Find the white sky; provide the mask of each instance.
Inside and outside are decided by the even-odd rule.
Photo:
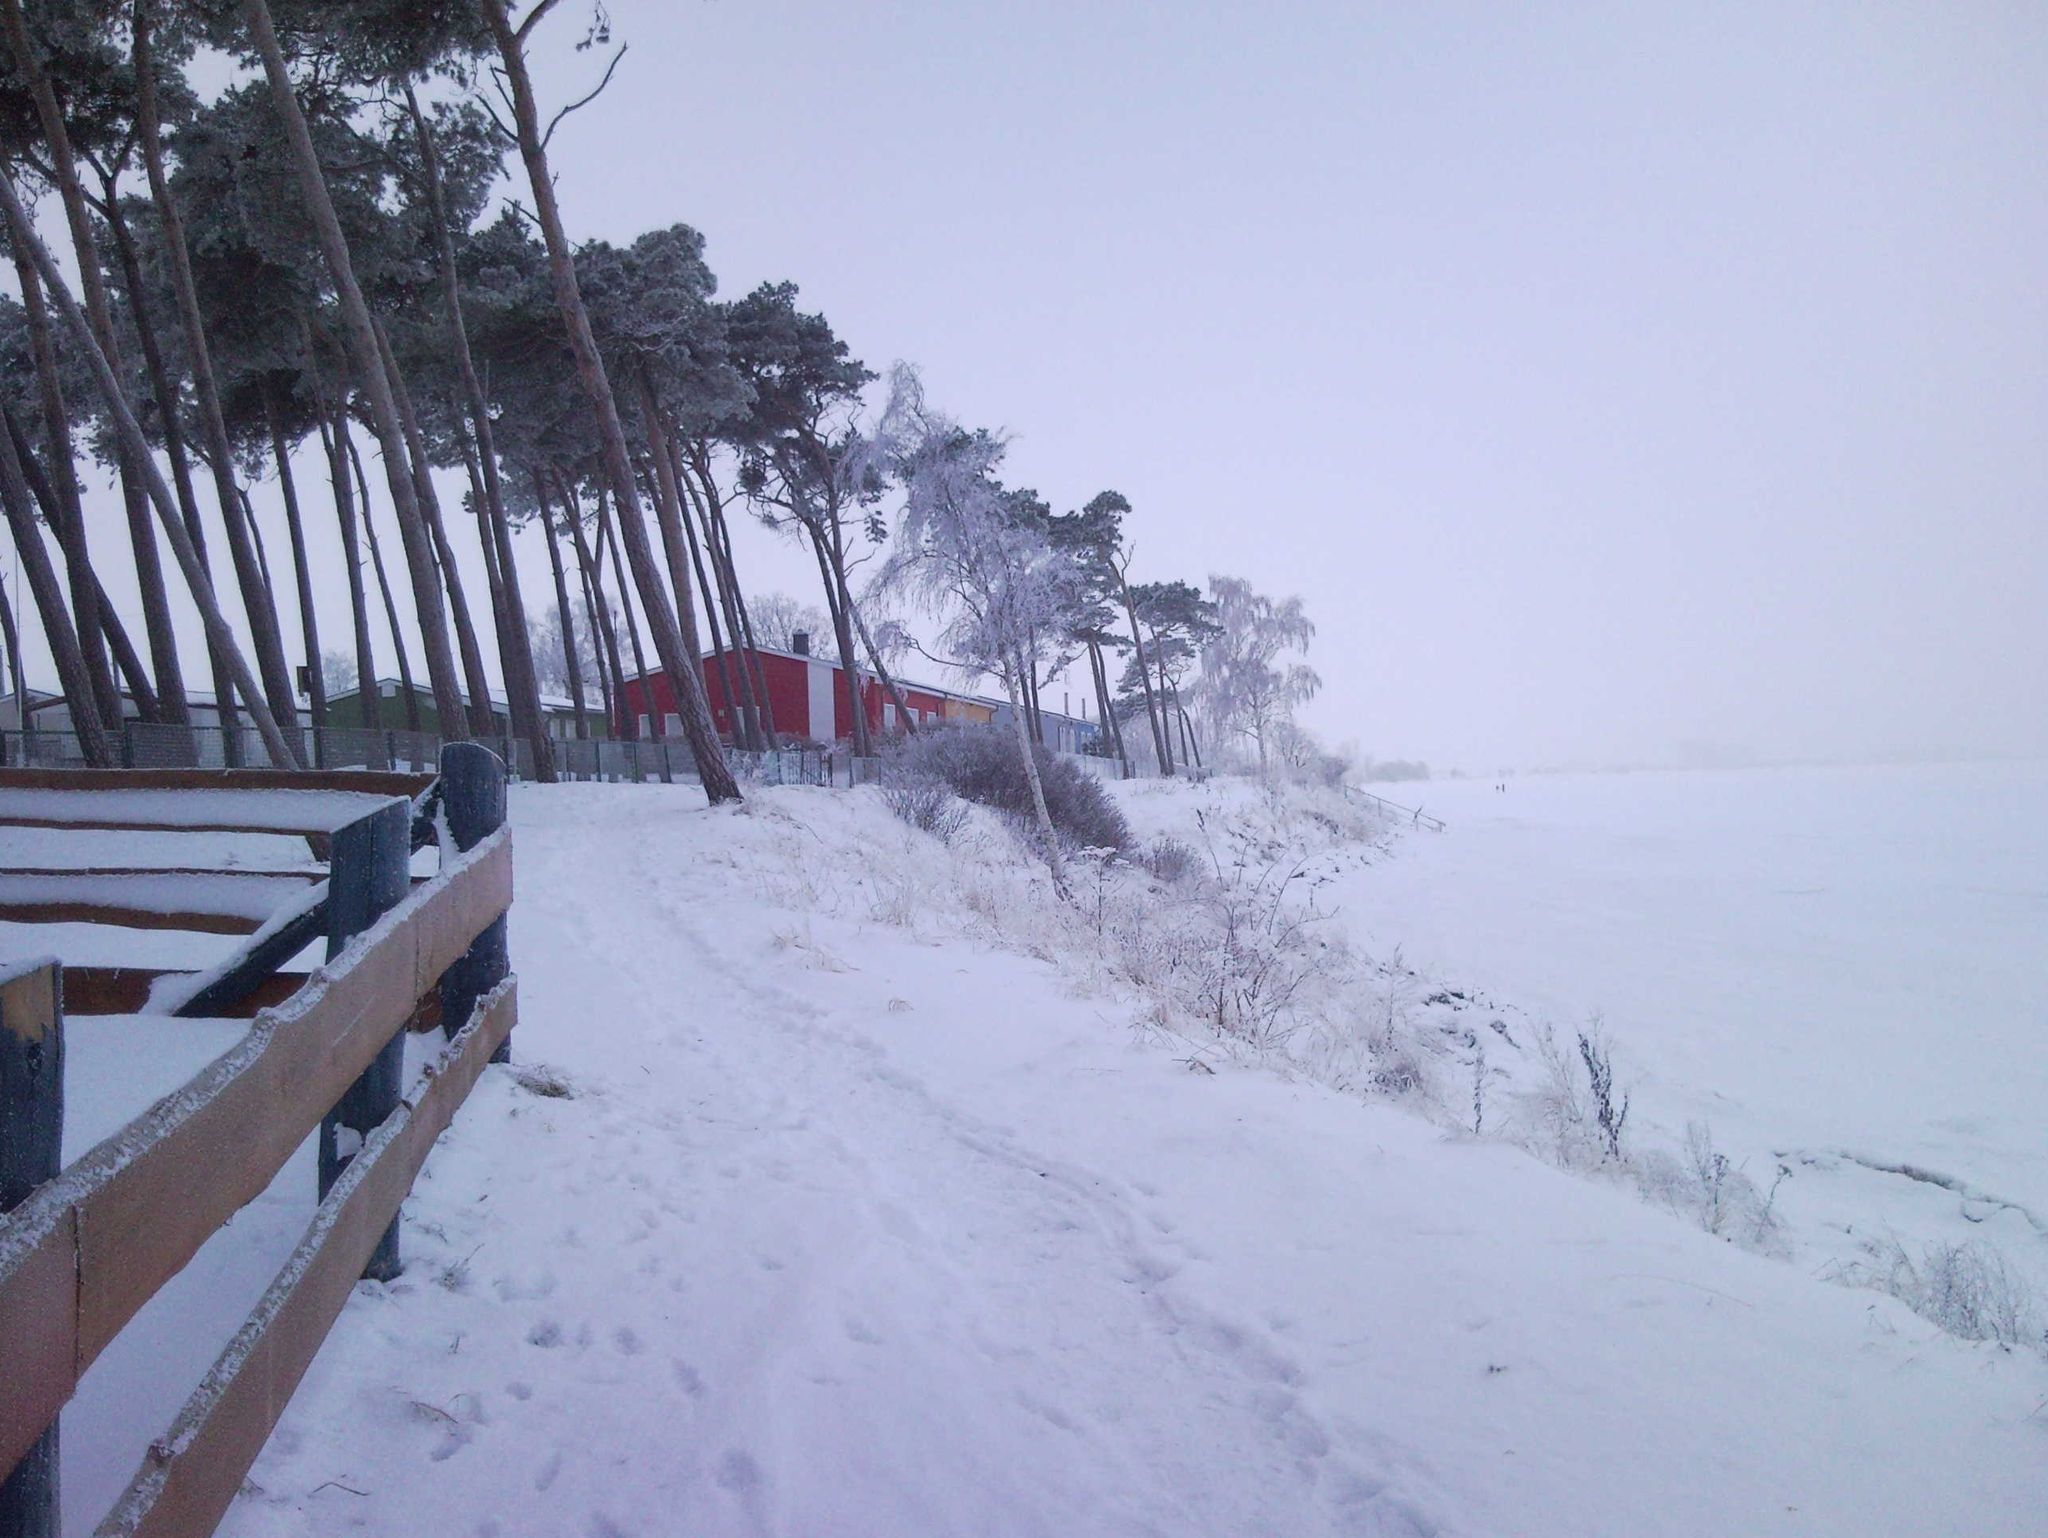
[[[1396,5],[609,0],[627,55],[608,93],[564,125],[552,149],[571,236],[617,240],[678,220],[703,229],[725,294],[787,276],[875,369],[908,358],[949,413],[1015,433],[1011,475],[1065,509],[1110,486],[1132,498],[1139,567],[1147,578],[1235,573],[1308,602],[1326,687],[1306,718],[1331,740],[1469,770],[1727,756],[1853,758],[2048,754],[2048,176],[2048,14],[2033,5],[1418,7]],[[592,85],[603,61],[571,50],[585,7],[568,0],[538,50],[543,96],[560,103]],[[815,566],[750,529],[739,552],[746,584],[811,596]],[[325,644],[346,641],[346,590],[336,572],[319,599]],[[549,601],[543,550],[521,553],[535,610]],[[114,499],[105,497],[97,548],[117,552]],[[194,625],[190,682],[204,682]]]

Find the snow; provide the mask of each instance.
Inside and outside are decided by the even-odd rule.
[[[162,914],[191,913],[263,922],[283,903],[302,894],[293,880],[253,873],[191,873],[105,874],[57,872],[18,873],[0,872],[0,905],[23,906],[42,904],[105,904],[142,912]]]
[[[1427,975],[1567,1028],[1601,1015],[1646,1134],[1675,1142],[1687,1122],[1710,1123],[1717,1142],[1767,1181],[1780,1160],[1792,1167],[1778,1206],[1812,1245],[1811,1264],[1854,1257],[1863,1241],[1895,1234],[1909,1244],[1990,1240],[2048,1296],[2048,1153],[2041,1122],[2048,1095],[2048,880],[2048,764],[1525,777],[1500,794],[1483,782],[1397,787],[1451,822],[1449,835],[1401,839],[1386,862],[1339,878],[1332,894],[1354,933]],[[1872,1168],[1910,1166],[1961,1190]]]
[[[1951,1340],[1895,1302],[1721,1242],[1622,1189],[1281,1070],[1194,1053],[1070,967],[977,943],[966,912],[891,913],[953,854],[890,821],[874,791],[764,790],[713,814],[690,787],[573,785],[514,790],[521,891],[511,930],[522,1003],[513,1070],[489,1069],[430,1159],[406,1211],[404,1277],[360,1286],[221,1530],[232,1535],[445,1531],[491,1534],[1856,1534],[2034,1533],[2048,1495],[2048,1366],[2031,1354]],[[1445,867],[1493,836],[1431,795],[1453,832],[1409,838],[1346,882],[1454,891]],[[1458,922],[1415,933],[1457,962]],[[1516,985],[1515,952],[1487,986]]]
[[[10,787],[0,790],[0,822],[23,821],[45,824],[127,824],[160,829],[248,828],[296,832],[332,832],[388,804],[394,797],[377,793],[328,790],[247,789],[101,789],[81,790]]]

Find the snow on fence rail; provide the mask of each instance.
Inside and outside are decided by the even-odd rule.
[[[473,743],[443,749],[440,777],[66,772],[60,796],[108,798],[106,811],[49,817],[51,788],[33,771],[0,771],[0,824],[175,829],[247,827],[299,833],[328,846],[326,880],[282,885],[279,912],[238,954],[200,974],[156,974],[134,969],[65,969],[54,959],[0,969],[0,1311],[0,1470],[0,1534],[56,1532],[58,1418],[86,1369],[224,1222],[265,1189],[307,1134],[319,1129],[320,1204],[298,1247],[97,1531],[103,1534],[200,1536],[212,1532],[359,1277],[398,1273],[396,1213],[422,1163],[488,1061],[503,1059],[517,1009],[504,928],[514,877],[501,762]],[[171,1014],[230,1013],[258,995],[267,999],[237,1045],[73,1163],[60,1169],[65,1017],[110,1004]],[[97,871],[91,895],[109,922],[206,916],[160,873]],[[402,1097],[404,1032],[437,1004],[446,1046]],[[275,969],[324,933],[329,960],[280,997]],[[408,872],[413,849],[440,844],[441,871],[416,885]],[[55,891],[46,917],[78,917],[79,892]],[[178,811],[179,798],[212,796],[211,811]]]

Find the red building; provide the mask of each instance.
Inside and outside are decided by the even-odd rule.
[[[837,663],[805,652],[762,648],[755,653],[765,682],[774,729],[781,739],[829,744],[852,737],[853,703],[845,673]],[[932,686],[898,680],[898,687],[914,720],[919,724],[944,720],[986,725],[997,718],[994,702]],[[664,735],[679,734],[681,726],[673,691],[666,673],[656,670],[623,683],[624,710],[636,717],[640,735],[648,735],[650,705],[663,716]],[[715,656],[706,655],[700,663],[716,729],[728,742],[735,737],[734,703],[726,699],[723,673]],[[878,736],[900,731],[894,704],[876,678],[863,673],[861,693],[869,731]],[[736,671],[747,660],[747,653],[728,650],[724,661]],[[614,730],[624,736],[622,721],[614,723]]]

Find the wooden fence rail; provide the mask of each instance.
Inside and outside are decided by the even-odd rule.
[[[267,1188],[295,1149],[320,1127],[320,1207],[293,1257],[139,1473],[102,1533],[210,1534],[358,1276],[397,1274],[396,1212],[428,1150],[492,1055],[502,1055],[517,1012],[503,934],[514,883],[502,764],[476,744],[445,748],[440,779],[417,786],[324,784],[334,776],[267,776],[274,783],[222,786],[220,775],[111,772],[90,789],[66,772],[64,793],[113,798],[109,809],[48,805],[49,787],[0,771],[0,823],[97,827],[164,808],[155,829],[233,826],[322,836],[333,854],[323,889],[235,957],[186,983],[184,1003],[258,991],[305,942],[326,933],[330,957],[287,996],[262,1007],[237,1045],[69,1166],[57,1171],[48,1148],[0,1149],[0,1470],[0,1534],[54,1532],[56,1419],[86,1370],[131,1319],[230,1217]],[[61,1118],[62,969],[53,963],[0,982],[0,1107],[10,1128]],[[401,1094],[402,1034],[438,997],[447,1046],[419,1083]],[[446,826],[463,830],[443,847],[440,873],[416,884],[407,875],[411,849]],[[231,792],[242,800],[196,812],[180,798]],[[137,990],[93,969],[100,993]]]

